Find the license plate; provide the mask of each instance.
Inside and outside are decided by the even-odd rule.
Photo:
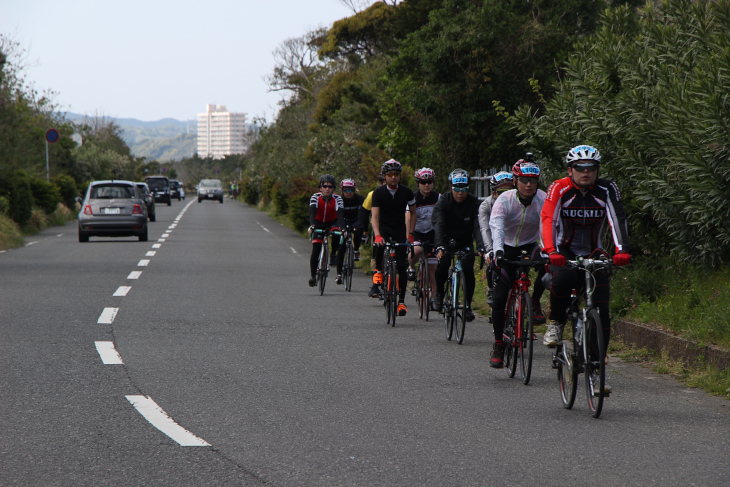
[[[120,214],[120,208],[105,208],[104,211],[105,214]]]

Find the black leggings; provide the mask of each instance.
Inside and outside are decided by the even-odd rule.
[[[407,288],[407,272],[408,264],[406,251],[408,247],[402,246],[395,247],[396,268],[397,266],[399,293],[399,300],[404,301]],[[385,246],[374,246],[374,256],[376,268],[377,271],[382,272],[383,268],[383,262],[384,258]]]
[[[310,267],[311,277],[315,277],[320,252],[322,247],[322,243],[315,243],[313,239],[312,253],[310,257]],[[341,238],[334,236],[330,236],[329,239],[331,246],[331,255],[336,255],[338,250],[341,246],[340,242]],[[337,274],[342,274],[342,259],[337,258]],[[319,227],[315,229],[323,229],[328,232],[333,225]]]
[[[494,277],[494,287],[492,311],[492,320],[494,331],[495,340],[501,341],[503,337],[503,333],[505,317],[505,311],[509,293],[515,280],[518,267],[513,265],[505,264],[501,268],[497,268],[498,272]],[[503,258],[507,260],[516,260],[522,255],[522,251],[526,251],[532,260],[539,258],[540,247],[535,243],[531,243],[518,247],[505,246]],[[534,282],[534,291],[532,297],[533,303],[539,301],[545,289],[541,278],[546,272],[544,266],[541,266],[537,277]]]

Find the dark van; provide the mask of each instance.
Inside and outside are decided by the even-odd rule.
[[[170,180],[164,176],[149,176],[145,178],[145,182],[149,187],[153,194],[156,202],[163,202],[170,206],[171,206],[171,191]]]

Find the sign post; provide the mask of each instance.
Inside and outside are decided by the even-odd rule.
[[[45,135],[46,143],[46,159],[47,179],[47,183],[51,182],[50,181],[49,172],[49,142],[53,143],[57,142],[59,138],[59,132],[55,129],[48,129]]]

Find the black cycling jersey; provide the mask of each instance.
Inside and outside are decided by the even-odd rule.
[[[360,216],[360,209],[365,198],[359,194],[353,194],[355,195],[351,198],[342,197],[343,211],[343,218],[344,222],[352,227],[360,226],[359,218]]]
[[[407,211],[409,206],[415,205],[415,200],[413,191],[407,187],[400,184],[393,195],[385,184],[374,190],[372,198],[372,207],[380,209],[379,218],[380,233],[384,234],[386,229],[389,235],[403,242],[406,234],[405,212]]]

